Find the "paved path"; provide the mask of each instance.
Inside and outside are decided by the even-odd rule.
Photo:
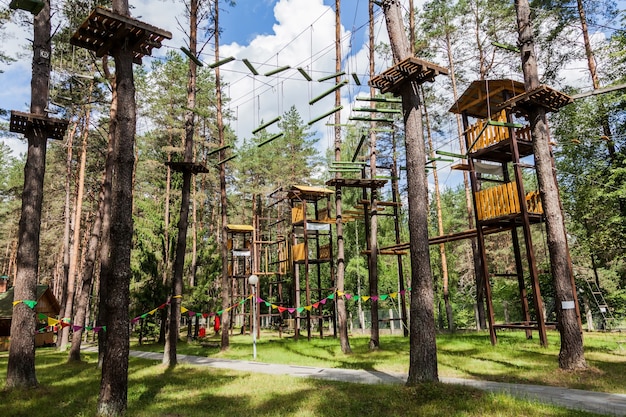
[[[440,378],[441,382],[446,383],[466,385],[492,392],[501,392],[514,396],[554,404],[572,409],[589,411],[594,413],[617,416],[626,416],[626,394],[612,394],[554,387],[506,383],[456,378]],[[180,363],[239,371],[314,378],[355,383],[374,384],[378,383],[395,384],[404,384],[407,378],[406,374],[387,373],[376,371],[354,370],[335,368],[321,368],[264,363],[252,361],[242,361],[192,356],[179,354],[178,359]],[[131,351],[131,356],[161,361],[162,353]]]

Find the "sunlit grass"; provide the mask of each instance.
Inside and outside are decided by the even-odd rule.
[[[492,346],[487,332],[472,332],[437,335],[439,376],[490,380],[494,381],[558,386],[606,392],[626,393],[626,344],[622,347],[620,342],[625,337],[618,333],[584,333],[585,355],[589,367],[587,371],[573,372],[562,371],[558,368],[559,332],[548,332],[549,345],[546,349],[540,346],[537,335],[528,341],[522,331],[498,332],[498,345]],[[338,340],[330,337],[325,339],[313,338],[309,341],[306,337],[296,340],[291,337],[278,338],[274,335],[264,334],[257,343],[258,361],[306,366],[375,370],[390,372],[408,372],[409,354],[409,339],[398,336],[381,336],[381,348],[375,351],[368,351],[369,338],[365,336],[353,336],[349,339],[353,354],[346,355],[341,352]],[[251,336],[236,335],[230,338],[230,349],[224,352],[219,350],[219,339],[209,338],[201,344],[196,342],[178,344],[178,352],[193,355],[244,360],[252,360]],[[162,346],[156,345],[133,346],[133,349],[162,351]]]
[[[593,415],[511,398],[505,395],[494,395],[468,387],[439,384],[426,384],[412,389],[399,385],[362,385],[301,378],[246,373],[183,365],[168,370],[157,362],[132,358],[129,370],[128,416],[138,417],[263,416],[299,417],[370,416],[384,417],[399,416],[547,416],[589,416]],[[94,416],[97,400],[100,376],[95,353],[84,353],[82,363],[66,364],[67,354],[48,348],[37,350],[37,374],[40,384],[40,388],[24,391],[14,390],[2,392],[2,410],[0,414],[4,417],[47,417]],[[315,345],[300,341],[291,346],[295,356],[314,349]],[[337,356],[336,351],[331,345],[324,345],[318,356]],[[6,376],[7,353],[0,354],[0,373]],[[353,356],[366,355],[364,351]]]

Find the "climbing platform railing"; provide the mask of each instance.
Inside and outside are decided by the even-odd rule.
[[[482,221],[498,218],[521,213],[520,203],[518,198],[517,183],[513,181],[476,192],[476,206],[478,219]],[[534,214],[542,214],[543,211],[538,191],[534,191],[527,194],[525,199],[528,212]]]
[[[509,138],[509,128],[505,126],[489,124],[489,120],[482,119],[469,127],[467,133],[469,143],[473,145],[471,151],[475,152],[482,149],[487,148]],[[496,121],[502,123],[506,122],[506,115],[503,110],[502,112],[500,112]]]

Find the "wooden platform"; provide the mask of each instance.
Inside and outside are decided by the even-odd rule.
[[[46,132],[46,136],[51,139],[60,140],[64,137],[68,124],[67,120],[60,119],[39,115],[11,110],[10,127],[10,131],[12,132],[24,134],[30,130],[37,128]]]
[[[547,112],[557,112],[563,107],[574,102],[571,97],[546,85],[542,85],[530,91],[515,96],[499,105],[497,109],[506,109],[515,113],[526,116],[528,107],[535,106],[543,107]]]
[[[386,70],[382,73],[370,79],[369,85],[380,90],[382,94],[390,92],[395,95],[399,95],[399,90],[405,82],[415,82],[422,84],[427,81],[433,81],[436,76],[440,74],[447,75],[449,71],[445,68],[437,65],[414,57],[409,57]]]
[[[133,51],[133,63],[141,64],[142,56],[150,56],[153,49],[161,47],[163,39],[172,39],[171,32],[160,29],[127,16],[120,15],[101,7],[96,7],[87,19],[70,38],[70,44],[96,52],[97,57],[108,55],[117,48],[128,48]]]
[[[191,172],[193,175],[201,173],[207,173],[210,171],[203,164],[191,162],[166,162],[165,165],[170,167],[173,170],[179,172]]]
[[[364,188],[371,188],[375,189],[384,187],[388,180],[374,179],[362,179],[340,178],[334,178],[327,181],[326,186]]]

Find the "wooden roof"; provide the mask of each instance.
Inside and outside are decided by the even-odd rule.
[[[391,92],[395,95],[399,95],[399,90],[405,82],[413,81],[422,84],[427,81],[433,81],[436,76],[440,74],[448,75],[447,69],[430,62],[413,57],[410,57],[405,59],[386,70],[382,73],[370,79],[369,85],[380,90],[382,94]]]
[[[250,233],[254,231],[254,230],[253,226],[249,225],[245,225],[227,224],[226,228],[228,232],[235,233]]]
[[[561,108],[573,102],[573,98],[565,94],[546,85],[541,85],[530,91],[518,95],[502,103],[500,107],[519,114],[526,116],[528,107],[531,106],[540,106],[549,112],[556,112]]]
[[[47,138],[59,140],[63,138],[67,129],[68,121],[63,119],[51,118],[43,115],[39,115],[11,110],[10,127],[10,131],[12,132],[24,134],[31,129],[42,129],[46,134]]]
[[[37,304],[34,310],[38,312],[52,316],[58,315],[60,311],[60,305],[47,285],[38,285],[36,293],[37,299]],[[10,287],[6,292],[0,294],[0,319],[11,319],[13,313],[14,287]]]
[[[507,100],[517,95],[525,93],[525,88],[523,83],[508,79],[502,79],[498,80],[479,80],[473,81],[470,85],[448,111],[458,114],[465,113],[469,116],[483,119],[487,119],[497,111],[502,109],[502,104]]]
[[[163,30],[130,17],[121,15],[101,7],[96,7],[90,15],[70,38],[70,44],[96,52],[97,57],[108,55],[115,49],[123,46],[131,49],[134,53],[133,62],[140,65],[142,57],[146,55],[150,56],[153,49],[161,47],[163,39],[172,39],[171,32]]]
[[[320,187],[301,185],[294,185],[287,191],[287,198],[291,199],[295,199],[312,201],[316,201],[325,198],[334,193],[334,191],[324,187]]]

